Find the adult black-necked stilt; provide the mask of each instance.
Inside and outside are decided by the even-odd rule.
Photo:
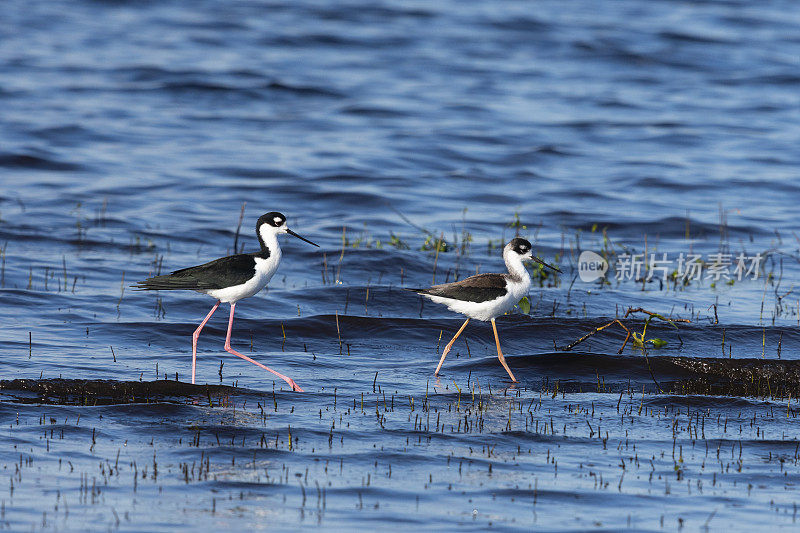
[[[468,317],[452,339],[445,347],[435,372],[437,376],[445,359],[457,338],[464,330],[471,319],[491,321],[499,360],[507,372],[513,382],[518,382],[506,363],[500,346],[495,319],[513,308],[528,291],[531,284],[531,279],[523,264],[523,260],[533,260],[556,271],[561,271],[533,256],[531,242],[521,238],[515,238],[504,247],[503,256],[509,274],[490,273],[476,275],[456,282],[436,285],[427,289],[407,289],[425,296],[434,302],[444,304],[451,310]]]
[[[236,303],[240,300],[254,295],[266,286],[277,269],[280,262],[282,253],[277,238],[278,234],[287,233],[312,245],[317,245],[295,233],[286,226],[286,216],[277,212],[270,212],[259,217],[255,228],[261,247],[259,252],[231,255],[200,265],[175,271],[170,274],[153,277],[137,283],[134,287],[145,290],[194,290],[211,296],[218,300],[209,313],[194,332],[192,338],[192,383],[195,383],[197,341],[201,331],[222,302],[230,303],[230,315],[224,349],[228,352],[254,364],[272,373],[287,382],[293,390],[302,392],[301,388],[291,379],[232,349],[230,343],[231,333]]]

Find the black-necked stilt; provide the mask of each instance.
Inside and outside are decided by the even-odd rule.
[[[232,349],[230,343],[231,333],[236,303],[240,300],[254,295],[266,286],[277,269],[282,255],[277,238],[278,234],[287,233],[313,245],[317,245],[295,233],[286,226],[286,217],[277,211],[263,214],[257,221],[256,230],[261,247],[259,252],[233,255],[217,259],[204,264],[175,271],[170,274],[153,277],[137,283],[134,287],[145,290],[194,290],[211,296],[218,300],[193,334],[192,339],[192,383],[195,383],[197,341],[201,331],[222,302],[230,303],[230,315],[224,349],[228,352],[254,364],[272,373],[287,382],[293,390],[302,392],[301,388],[291,379]]]
[[[437,376],[445,359],[457,338],[464,330],[471,319],[484,321],[491,320],[499,360],[507,372],[513,382],[518,382],[506,363],[500,346],[495,319],[513,308],[528,291],[531,284],[531,279],[523,264],[523,259],[532,260],[559,272],[561,271],[533,256],[531,242],[521,238],[515,238],[504,247],[503,256],[509,274],[490,273],[476,275],[456,282],[437,285],[427,289],[407,289],[425,296],[434,302],[444,304],[451,310],[468,317],[452,339],[445,347],[435,372]]]

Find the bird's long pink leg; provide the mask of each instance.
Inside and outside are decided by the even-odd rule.
[[[499,339],[495,322],[495,319],[491,319],[498,355],[499,360],[502,365],[506,370],[510,377],[512,381],[516,383],[517,381],[512,372],[506,363],[500,347]]]
[[[217,309],[221,301],[217,301],[208,314],[199,326],[194,332],[192,338],[192,366],[191,381],[193,385],[195,382],[196,360],[197,342],[201,331],[205,325]]]
[[[470,320],[468,317],[467,319],[463,324],[449,343],[448,343],[443,351],[441,358],[437,367],[434,374],[438,376],[438,374],[447,354],[448,354],[452,347],[455,341],[465,328]]]
[[[287,377],[248,357],[232,349],[230,343],[233,320],[235,309],[235,301],[231,306],[230,316],[224,349],[228,352],[256,365],[270,372],[283,380],[291,386],[292,390],[299,392],[304,392],[292,379]]]

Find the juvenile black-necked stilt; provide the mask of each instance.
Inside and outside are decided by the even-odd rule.
[[[224,349],[228,352],[254,364],[270,372],[287,382],[293,390],[302,392],[301,388],[291,379],[232,349],[230,343],[232,327],[236,303],[240,300],[254,295],[266,286],[277,269],[280,262],[282,253],[277,238],[278,234],[286,233],[315,246],[319,246],[287,228],[285,215],[277,212],[270,212],[260,216],[255,227],[261,248],[259,252],[231,255],[200,265],[175,271],[170,274],[153,277],[137,283],[134,287],[145,290],[194,290],[211,296],[218,300],[193,334],[192,339],[192,383],[195,383],[197,341],[201,331],[222,302],[230,303],[230,315]]]
[[[444,304],[451,310],[468,317],[452,339],[445,347],[435,372],[437,376],[445,359],[458,336],[463,332],[470,320],[491,321],[499,360],[507,372],[513,382],[518,382],[506,363],[500,346],[495,319],[513,308],[528,291],[531,284],[531,279],[523,264],[523,260],[533,260],[556,271],[561,271],[533,256],[531,242],[521,238],[515,238],[504,247],[503,256],[509,274],[490,273],[476,275],[456,282],[437,285],[427,289],[407,289],[425,296],[434,302]]]

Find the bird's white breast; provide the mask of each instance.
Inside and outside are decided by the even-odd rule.
[[[530,279],[527,275],[516,281],[510,278],[507,278],[506,294],[492,300],[481,302],[475,302],[460,300],[425,294],[422,295],[437,303],[445,304],[450,310],[480,321],[487,321],[502,315],[511,310],[528,291],[530,287]]]
[[[271,255],[267,259],[255,258],[255,263],[254,276],[249,280],[242,284],[224,288],[204,291],[207,294],[225,303],[237,301],[254,295],[265,288],[277,269],[281,256],[279,247],[277,253],[273,249]]]

